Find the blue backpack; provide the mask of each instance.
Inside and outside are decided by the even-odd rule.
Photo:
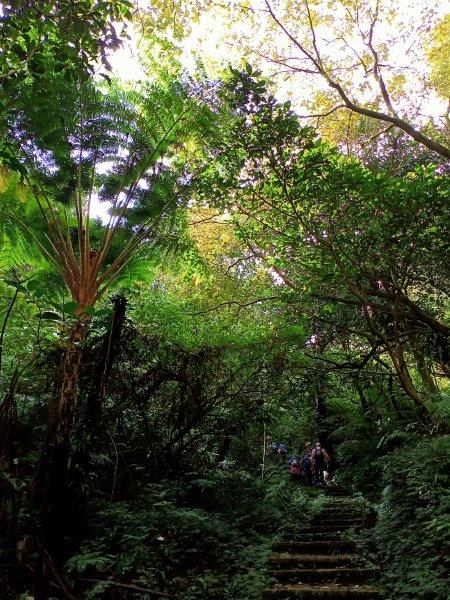
[[[311,469],[311,457],[307,455],[306,455],[302,458],[301,463],[303,471],[307,471]]]

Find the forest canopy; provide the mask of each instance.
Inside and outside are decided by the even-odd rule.
[[[108,1],[0,3],[0,526],[0,578],[6,598],[154,598],[256,600],[262,597],[267,553],[284,521],[297,528],[290,511],[309,521],[325,502],[322,490],[293,487],[267,445],[267,438],[283,442],[292,454],[302,453],[317,439],[327,448],[335,481],[356,495],[374,525],[359,540],[376,558],[386,599],[444,600],[449,567],[444,541],[448,534],[450,393],[449,214],[450,170],[449,13],[447,3],[373,1],[271,0],[222,3]]]

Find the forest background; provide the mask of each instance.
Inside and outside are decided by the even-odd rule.
[[[0,272],[0,576],[5,598],[107,598],[150,597],[260,599],[270,543],[282,526],[298,527],[320,508],[320,494],[293,486],[265,453],[266,434],[287,444],[293,453],[317,437],[331,453],[336,478],[359,494],[376,525],[361,538],[380,567],[387,598],[445,599],[448,575],[450,370],[449,303],[450,14],[445,3],[364,0],[218,3],[66,0],[52,2],[0,2],[0,128]],[[114,68],[127,45],[135,52],[119,79]]]

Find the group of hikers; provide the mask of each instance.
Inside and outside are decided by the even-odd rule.
[[[289,473],[292,480],[299,481],[303,478],[304,482],[307,486],[317,485],[321,486],[324,485],[329,473],[329,466],[330,458],[326,450],[322,446],[320,442],[316,442],[313,446],[309,443],[305,444],[304,454],[300,458],[295,455],[290,457],[287,461],[289,468]],[[288,452],[285,444],[277,444],[272,442],[270,436],[268,436],[268,451],[272,453],[276,453],[282,456],[287,456]]]

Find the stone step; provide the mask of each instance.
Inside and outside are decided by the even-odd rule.
[[[278,581],[278,583],[289,583],[293,584],[313,582],[319,581],[323,583],[328,582],[345,583],[356,583],[365,582],[369,579],[375,578],[379,571],[376,567],[361,567],[357,568],[340,566],[333,568],[320,568],[316,569],[312,568],[292,569],[273,569],[269,570],[268,575]]]
[[[354,541],[338,540],[327,540],[305,541],[286,541],[273,544],[273,551],[281,553],[310,553],[327,552],[331,554],[350,552],[354,552],[356,545]]]
[[[311,532],[310,530],[306,530],[298,534],[289,536],[292,541],[331,541],[340,541],[342,537],[342,531],[340,529],[332,531],[323,531]]]
[[[317,600],[317,598],[325,598],[329,599],[344,598],[352,600],[378,600],[382,597],[380,593],[376,588],[371,586],[347,585],[332,584],[320,586],[298,585],[282,585],[280,584],[263,590],[263,599],[268,600],[275,598],[282,600],[288,600],[300,598],[303,600]]]
[[[361,556],[357,554],[309,554],[275,553],[269,556],[268,561],[269,565],[277,565],[281,566],[285,569],[289,567],[297,568],[302,567],[314,568],[342,566],[357,566],[363,564]]]
[[[354,497],[350,495],[339,496],[331,494],[325,494],[326,496],[326,507],[338,505],[344,505],[349,506],[349,504],[354,504]]]
[[[319,515],[312,521],[311,525],[318,524],[324,525],[345,524],[361,524],[365,521],[362,517],[358,516],[347,517],[343,518],[339,516],[335,515]]]
[[[309,522],[305,522],[303,531],[283,531],[284,540],[273,544],[273,552],[268,561],[268,575],[275,583],[263,590],[263,600],[273,599],[286,600],[299,598],[303,600],[344,598],[358,600],[378,600],[382,598],[382,592],[371,582],[377,583],[379,568],[369,564],[356,550],[356,543],[352,540],[345,539],[350,529],[360,529],[366,525],[366,518],[347,489],[337,486],[322,486],[318,488],[327,495],[325,508]]]
[[[329,509],[337,509],[337,508],[341,509],[352,510],[354,507],[354,499],[350,497],[337,497],[327,496],[326,503],[324,510]]]
[[[332,496],[338,498],[348,498],[352,496],[349,493],[348,489],[343,489],[332,486],[326,485],[322,486],[318,486],[318,489],[321,489],[328,496]]]
[[[350,508],[346,506],[328,506],[321,510],[321,515],[336,514],[347,516],[354,516],[355,512],[355,511]]]
[[[365,520],[361,519],[352,519],[347,520],[335,519],[323,520],[319,518],[308,525],[304,524],[304,529],[299,531],[299,536],[308,533],[330,532],[341,531],[345,531],[351,528],[354,528],[358,530],[365,526]],[[284,531],[283,536],[287,539],[286,531]]]
[[[349,502],[354,500],[354,496],[353,495],[348,493],[342,494],[339,492],[334,491],[334,493],[333,494],[332,488],[328,487],[327,488],[323,488],[321,489],[325,492],[332,492],[328,494],[327,493],[328,498],[328,502],[331,503]]]
[[[361,522],[341,522],[330,524],[317,525],[313,524],[308,527],[307,531],[314,534],[319,533],[336,532],[340,531],[344,531],[351,528],[361,528],[364,522],[360,521]]]
[[[363,522],[366,518],[366,516],[362,514],[349,513],[339,512],[328,512],[326,513],[321,513],[315,516],[309,524],[313,525],[314,524],[328,523],[331,521],[342,521],[346,522],[355,521]]]

